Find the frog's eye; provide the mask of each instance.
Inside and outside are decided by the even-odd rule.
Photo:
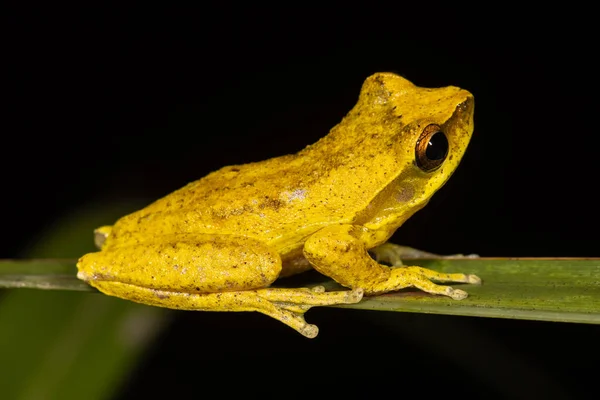
[[[449,148],[447,137],[438,125],[433,124],[426,127],[425,128],[418,139],[415,147],[416,161],[418,167],[426,172],[430,172],[438,168],[444,161],[448,153],[448,146]]]

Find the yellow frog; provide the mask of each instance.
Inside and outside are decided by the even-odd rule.
[[[423,207],[455,170],[469,142],[473,129],[474,100],[470,93],[457,87],[421,88],[394,73],[376,73],[364,82],[357,104],[327,136],[297,153],[254,163],[224,167],[117,221],[115,225],[96,229],[96,243],[102,251],[84,255],[78,262],[78,277],[106,294],[146,304],[176,309],[218,311],[257,311],[275,318],[310,338],[317,336],[318,328],[305,322],[303,315],[312,306],[357,303],[364,295],[374,295],[411,287],[461,300],[467,296],[465,291],[435,284],[430,281],[480,283],[478,276],[458,273],[444,274],[416,266],[400,266],[404,247],[384,243],[410,216]],[[276,279],[305,271],[312,268],[352,290],[326,292],[323,287],[290,289],[269,287]],[[399,267],[383,266],[379,261]]]

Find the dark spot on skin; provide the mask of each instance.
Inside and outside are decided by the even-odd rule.
[[[268,208],[272,209],[276,211],[280,209],[284,204],[285,203],[278,199],[273,199],[265,195],[265,199],[259,206],[260,209]]]
[[[163,292],[155,290],[154,293],[157,298],[162,299],[166,299],[171,297]]]
[[[233,270],[234,269],[237,269],[239,267],[236,265],[232,265]]]
[[[211,216],[217,219],[226,219],[232,216],[236,216],[241,215],[245,213],[251,213],[255,212],[254,208],[248,205],[244,205],[243,207],[235,209],[213,209],[209,210]]]
[[[213,248],[217,250],[226,248],[227,246],[223,241],[214,239],[216,240],[210,240],[210,244]]]
[[[379,76],[376,76],[374,80],[375,80],[376,83],[382,86],[384,85],[384,81],[382,77],[378,75]]]
[[[200,292],[200,288],[198,287],[194,288],[196,289],[196,291]]]
[[[233,167],[229,170],[233,172],[239,172],[240,170],[239,168]]]

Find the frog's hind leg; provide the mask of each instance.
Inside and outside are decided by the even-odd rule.
[[[314,325],[306,323],[303,316],[304,313],[314,306],[322,306],[338,304],[352,304],[357,303],[363,298],[363,289],[358,289],[346,291],[325,292],[321,285],[311,289],[303,288],[295,289],[273,288],[260,289],[256,291],[258,296],[262,299],[267,300],[272,304],[264,308],[264,304],[257,311],[270,316],[284,323],[293,328],[303,335],[309,338],[313,338],[317,336],[318,332],[318,327]]]
[[[107,294],[146,304],[176,309],[214,311],[258,311],[281,321],[308,337],[316,336],[317,328],[304,322],[303,314],[313,306],[354,303],[360,301],[363,291],[359,289],[350,291],[324,292],[322,286],[312,290],[307,288],[291,289],[269,287],[279,276],[282,269],[282,262],[278,253],[267,245],[252,238],[229,235],[195,234],[179,234],[170,240],[150,241],[132,245],[107,248],[102,251],[85,255],[78,262],[78,277]]]
[[[362,289],[347,291],[324,292],[324,287],[291,289],[283,288],[267,288],[263,289],[214,293],[184,293],[146,288],[128,284],[112,282],[109,287],[103,288],[108,282],[96,282],[95,286],[102,291],[108,289],[113,295],[146,304],[175,309],[203,311],[254,311],[262,313],[280,321],[289,326],[308,338],[317,337],[318,329],[315,325],[309,324],[305,321],[303,314],[314,306],[322,306],[338,304],[350,304],[359,302],[363,294]]]

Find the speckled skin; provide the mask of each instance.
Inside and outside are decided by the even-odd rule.
[[[364,294],[382,293],[410,286],[459,299],[467,297],[464,291],[436,285],[429,280],[478,283],[478,277],[461,274],[441,274],[418,267],[390,268],[377,263],[367,253],[383,243],[446,182],[457,166],[469,142],[473,128],[473,97],[469,92],[455,87],[434,89],[420,88],[393,73],[377,73],[365,81],[357,104],[327,136],[297,153],[254,163],[224,167],[117,221],[113,227],[102,227],[97,230],[101,251],[83,256],[78,263],[79,277],[105,293],[147,304],[180,309],[227,311],[258,311],[278,319],[309,337],[316,336],[318,329],[304,321],[303,314],[310,306],[358,302]],[[432,171],[423,171],[415,161],[416,144],[425,128],[432,125],[444,132],[449,142],[448,154],[440,167]],[[268,289],[269,285],[279,277],[298,273],[313,268],[353,290],[325,293],[321,289]]]

